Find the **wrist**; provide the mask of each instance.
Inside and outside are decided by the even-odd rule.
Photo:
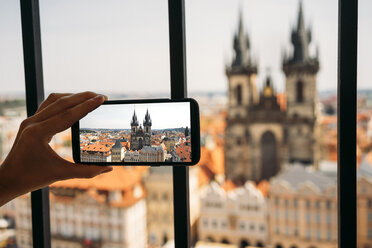
[[[0,166],[0,206],[2,206],[11,200],[22,194],[22,192],[18,192],[17,187],[15,187],[16,183],[15,179],[14,181],[13,172],[12,174],[8,168],[7,169],[6,161],[4,161]]]

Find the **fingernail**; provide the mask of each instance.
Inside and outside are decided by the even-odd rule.
[[[94,100],[96,100],[100,102],[103,102],[105,99],[103,95],[96,95],[98,96],[94,97]]]

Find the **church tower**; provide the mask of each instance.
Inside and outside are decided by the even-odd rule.
[[[226,176],[230,179],[245,179],[247,175],[250,171],[248,167],[249,153],[248,144],[250,132],[247,128],[247,120],[249,108],[259,101],[259,97],[255,81],[257,73],[257,65],[253,62],[250,50],[250,43],[249,38],[244,29],[243,22],[242,13],[240,12],[237,31],[234,36],[233,46],[234,50],[234,57],[231,64],[226,67],[226,75],[228,79],[228,103],[225,136],[225,160]]]
[[[138,122],[135,110],[134,111],[131,122],[131,133],[136,133],[138,128],[139,123]]]
[[[300,2],[298,14],[297,26],[292,31],[291,40],[293,48],[292,54],[288,56],[284,55],[282,68],[286,78],[287,120],[288,162],[299,162],[305,164],[311,164],[316,163],[315,159],[315,140],[314,136],[317,114],[316,106],[317,100],[317,81],[316,77],[319,69],[319,64],[318,55],[311,57],[309,51],[309,45],[311,41],[311,30],[305,28],[303,13],[302,2]]]
[[[151,129],[152,123],[150,115],[147,108],[145,117],[143,122],[144,132],[144,146],[151,146]]]

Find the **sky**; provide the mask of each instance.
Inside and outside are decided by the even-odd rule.
[[[44,78],[46,92],[76,92],[86,90],[91,90],[103,93],[162,93],[165,97],[169,97],[170,85],[167,1],[139,0],[63,0],[40,0]],[[299,0],[186,0],[186,40],[188,89],[190,93],[198,91],[227,91],[227,79],[225,75],[225,65],[231,62],[233,56],[232,41],[237,28],[239,9],[243,14],[244,24],[250,38],[252,56],[257,59],[259,72],[257,82],[260,89],[267,74],[271,74],[276,88],[280,91],[284,90],[284,76],[281,70],[281,57],[283,50],[290,51],[290,31],[296,22]],[[313,40],[310,49],[313,54],[319,46],[321,70],[318,75],[318,90],[336,90],[337,82],[337,0],[303,0],[306,27],[311,27]],[[0,0],[0,93],[24,92],[24,82],[20,11],[19,1],[9,0]],[[372,0],[359,0],[359,9],[358,88],[371,88],[370,77],[370,58],[372,54],[372,33],[369,29],[372,25]]]
[[[148,109],[152,122],[152,129],[180,128],[188,126],[190,129],[190,103],[186,102],[175,102],[171,103],[156,103],[132,104],[102,105],[94,111],[90,112],[87,116],[80,120],[80,128],[96,128],[119,129],[131,129],[130,123],[135,109],[139,124],[143,126],[143,122],[147,109]]]

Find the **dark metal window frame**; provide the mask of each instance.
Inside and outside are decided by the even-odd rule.
[[[357,62],[357,40],[358,0],[339,0],[339,15],[338,24],[339,28],[338,61],[338,238],[339,248],[347,248],[356,247],[356,118]],[[33,115],[44,98],[39,9],[39,0],[20,0],[21,10],[26,96],[27,112],[29,116]],[[185,0],[168,0],[171,85],[171,98],[176,99],[187,97],[186,66],[185,21]],[[189,198],[189,188],[188,167],[173,167],[174,219],[175,247],[190,247]],[[47,187],[31,193],[33,248],[51,248],[49,206],[49,189]]]

